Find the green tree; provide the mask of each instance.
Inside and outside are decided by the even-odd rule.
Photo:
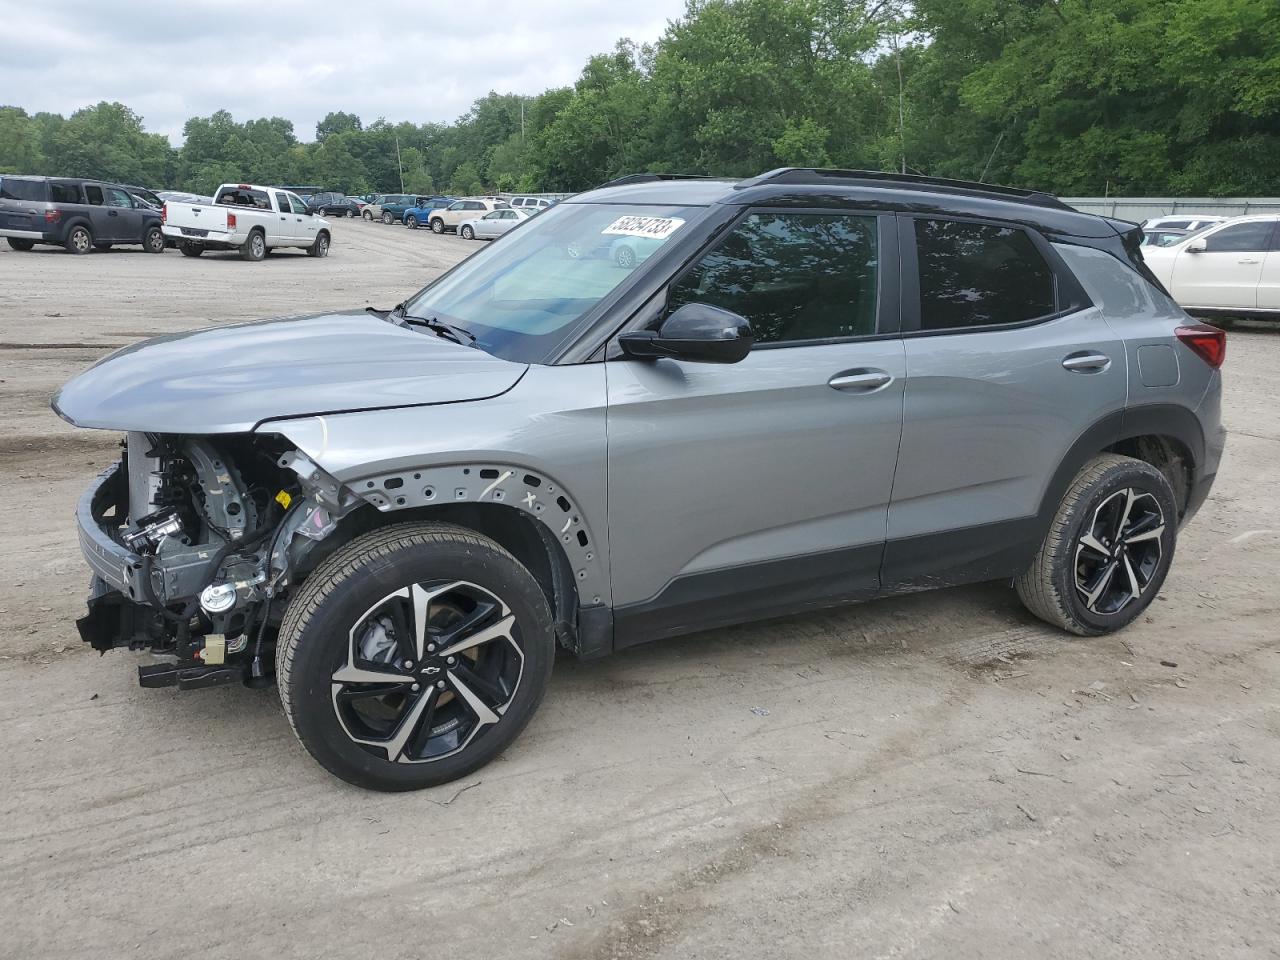
[[[0,173],[28,173],[42,169],[43,161],[40,148],[40,130],[22,108],[4,106],[0,108]]]

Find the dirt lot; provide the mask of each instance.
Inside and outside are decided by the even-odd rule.
[[[391,305],[474,245],[376,224],[339,222],[328,261],[287,253],[260,264],[121,251],[78,258],[56,252],[0,253],[0,495],[5,503],[0,604],[7,625],[0,647],[0,957],[433,957],[766,957],[1135,958],[1280,956],[1280,421],[1276,407],[1280,330],[1234,331],[1227,361],[1228,452],[1211,499],[1185,532],[1163,597],[1123,636],[1072,641],[1033,622],[1000,584],[895,599],[832,613],[708,633],[587,664],[561,661],[541,711],[509,754],[465,782],[415,795],[365,794],[326,775],[295,743],[272,692],[238,688],[189,693],[138,689],[133,654],[91,655],[74,634],[88,575],[75,546],[72,512],[80,488],[114,457],[115,435],[73,431],[48,411],[50,393],[110,348],[150,335],[235,320],[353,305]]]

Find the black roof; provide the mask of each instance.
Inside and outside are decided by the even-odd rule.
[[[638,204],[827,207],[945,215],[1018,222],[1050,234],[1089,237],[1113,237],[1119,232],[1113,220],[1079,212],[1047,193],[972,182],[872,171],[801,168],[783,168],[742,180],[663,174],[638,174],[621,178],[565,201],[573,203],[629,203]]]

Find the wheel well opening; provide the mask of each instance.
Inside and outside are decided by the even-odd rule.
[[[1108,448],[1107,451],[1141,460],[1153,466],[1164,474],[1174,492],[1180,516],[1185,513],[1191,490],[1194,465],[1191,453],[1181,442],[1174,438],[1160,435],[1143,435],[1122,440]]]
[[[452,523],[488,537],[507,550],[528,569],[544,592],[555,621],[557,636],[561,644],[571,650],[577,651],[577,623],[578,599],[573,569],[559,542],[544,526],[516,508],[494,503],[459,503],[406,509],[384,513],[371,506],[361,507],[340,521],[338,528],[308,555],[304,573],[308,573],[339,548],[356,537],[375,529],[399,523],[428,521]]]

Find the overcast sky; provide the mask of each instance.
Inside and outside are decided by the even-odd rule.
[[[332,109],[356,113],[366,124],[382,116],[392,121],[453,121],[489,90],[527,94],[574,82],[589,55],[608,51],[621,36],[647,43],[659,38],[669,20],[682,14],[685,0],[612,3],[605,0],[366,0],[362,2],[250,0],[0,0],[0,103],[65,114],[105,99],[123,102],[143,117],[146,128],[180,142],[184,120],[226,108],[239,120],[278,115],[290,119],[300,140],[313,140],[316,122]]]

